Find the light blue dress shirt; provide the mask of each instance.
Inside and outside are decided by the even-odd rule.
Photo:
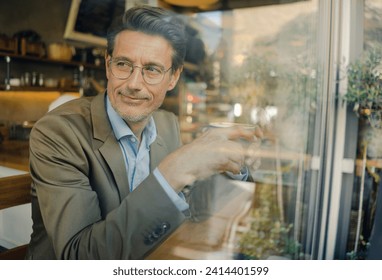
[[[130,191],[132,191],[150,174],[150,154],[149,156],[150,146],[155,140],[157,135],[154,119],[151,117],[142,134],[141,143],[126,123],[114,109],[111,105],[108,95],[106,95],[106,109],[114,133],[123,153],[129,184]],[[154,175],[166,193],[180,211],[184,211],[188,209],[189,205],[185,201],[182,193],[177,194],[162,175],[157,167],[153,172]]]

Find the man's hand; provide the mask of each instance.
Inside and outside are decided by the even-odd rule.
[[[245,164],[246,148],[247,145],[243,145],[243,141],[249,143],[253,142],[255,138],[261,136],[261,132],[254,129],[249,129],[239,126],[225,128],[210,128],[192,142],[183,146],[169,155],[159,164],[158,169],[171,186],[178,192],[182,190],[184,186],[191,184],[197,180],[204,179],[214,174],[228,171],[237,175]]]

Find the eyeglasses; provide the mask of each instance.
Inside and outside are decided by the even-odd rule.
[[[109,62],[111,72],[114,77],[124,80],[129,78],[133,73],[135,68],[140,68],[143,79],[146,83],[152,85],[159,84],[163,79],[165,75],[173,66],[166,70],[159,66],[155,65],[136,66],[129,62],[125,60],[117,60],[111,59]]]

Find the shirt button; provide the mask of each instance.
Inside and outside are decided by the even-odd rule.
[[[131,138],[131,142],[135,143],[136,141],[136,139],[135,138]]]

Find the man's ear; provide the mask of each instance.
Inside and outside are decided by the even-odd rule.
[[[182,66],[176,70],[171,76],[171,80],[168,87],[168,91],[172,90],[176,85],[180,77],[181,73],[183,70],[183,66]]]

